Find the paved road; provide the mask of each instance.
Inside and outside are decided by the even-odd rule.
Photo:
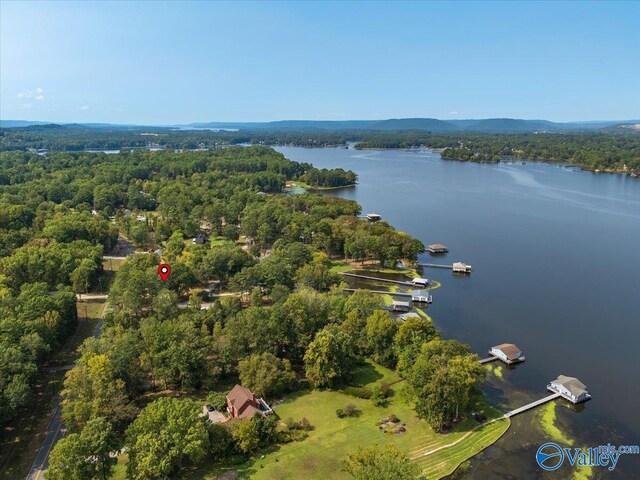
[[[49,454],[58,441],[64,437],[66,430],[61,415],[61,398],[58,396],[58,402],[52,411],[52,417],[47,429],[46,435],[42,445],[27,476],[27,480],[42,480],[44,473],[48,467]],[[101,316],[94,330],[93,334],[97,339],[100,335],[103,327],[103,319],[108,307],[108,303],[105,303]],[[64,366],[65,369],[70,366]]]

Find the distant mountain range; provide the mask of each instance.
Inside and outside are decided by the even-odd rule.
[[[413,130],[445,133],[462,132],[509,133],[544,132],[593,131],[601,130],[610,131],[640,131],[640,120],[572,122],[561,123],[544,120],[529,120],[506,118],[455,120],[442,120],[431,118],[400,118],[402,119],[370,120],[322,121],[310,120],[287,120],[267,122],[213,122],[158,126],[108,124],[104,123],[75,123],[71,124],[55,123],[64,127],[119,130],[136,130],[147,128],[155,130],[172,129],[213,129],[299,131],[304,130],[329,131],[346,130],[397,131]],[[17,120],[0,120],[0,128],[11,128],[49,125],[53,122]]]

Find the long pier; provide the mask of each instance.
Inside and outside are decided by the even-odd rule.
[[[504,415],[505,418],[509,418],[541,405],[557,398],[561,397],[561,393],[554,393],[550,395],[536,401],[535,401],[506,413]]]
[[[344,291],[347,292],[352,292],[350,293],[360,290],[367,290],[371,292],[372,293],[388,295],[395,296],[412,297],[412,294],[410,293],[395,292],[385,291],[375,290],[365,289],[345,288]]]
[[[364,279],[377,281],[397,284],[410,287],[411,283],[407,281],[401,281],[370,276],[355,274],[351,273],[341,272],[342,275],[351,277]]]
[[[452,270],[453,269],[453,265],[436,264],[424,263],[419,263],[417,264],[423,267],[435,268],[448,269]]]
[[[497,360],[498,360],[498,357],[494,356],[492,356],[479,360],[480,365],[481,364],[483,364]]]

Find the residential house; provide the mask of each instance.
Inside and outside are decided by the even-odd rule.
[[[243,419],[252,417],[257,414],[264,416],[270,415],[274,412],[262,398],[258,398],[248,389],[240,385],[236,384],[226,397],[227,405],[227,410],[230,417]]]

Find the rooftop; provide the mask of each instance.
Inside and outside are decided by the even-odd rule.
[[[557,379],[550,382],[564,386],[568,390],[576,397],[586,392],[586,386],[576,378],[562,375],[559,375]]]
[[[514,360],[520,357],[522,353],[520,349],[516,345],[507,343],[505,343],[492,347],[501,351],[511,360]]]

